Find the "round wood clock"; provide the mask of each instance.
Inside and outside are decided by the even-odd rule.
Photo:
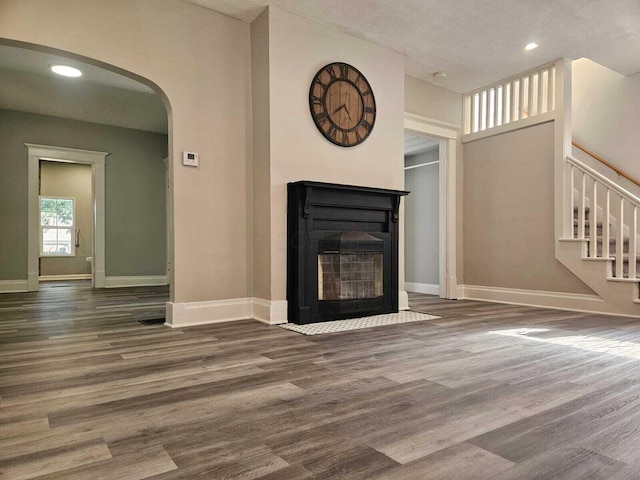
[[[368,82],[361,72],[352,66],[345,63],[336,62],[327,65],[318,71],[311,84],[309,94],[309,104],[312,117],[317,127],[324,137],[334,144],[345,147],[350,147],[358,145],[366,140],[372,131],[376,117],[376,104],[372,90]]]

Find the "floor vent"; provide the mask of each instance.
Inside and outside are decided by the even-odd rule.
[[[162,317],[163,318],[157,318],[141,320],[138,322],[144,325],[150,326],[151,325],[162,325],[166,322],[166,318]]]

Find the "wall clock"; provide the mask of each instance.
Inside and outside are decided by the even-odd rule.
[[[317,127],[324,137],[336,145],[347,147],[358,145],[366,140],[372,131],[376,117],[376,105],[373,92],[368,82],[361,72],[354,67],[345,63],[335,62],[325,66],[317,72],[311,84],[309,94],[309,104],[312,117]]]

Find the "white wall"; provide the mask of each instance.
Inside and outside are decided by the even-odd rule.
[[[254,231],[254,238],[269,237],[271,243],[270,252],[265,252],[260,243],[255,245],[256,265],[268,265],[260,256],[270,253],[270,278],[256,278],[260,287],[257,291],[270,291],[270,300],[284,300],[286,296],[286,213],[287,183],[300,180],[308,180],[396,189],[402,189],[404,183],[403,162],[403,103],[404,79],[402,55],[329,27],[315,23],[270,7],[268,15],[269,39],[269,59],[268,64],[269,88],[269,179],[254,166],[254,183],[256,191],[268,182],[270,186],[270,231]],[[358,147],[342,148],[329,143],[317,129],[310,115],[308,100],[309,86],[316,72],[325,65],[335,61],[343,61],[356,67],[366,76],[374,92],[378,112],[374,128],[368,139]],[[254,137],[262,136],[265,132],[254,124]],[[404,279],[404,263],[401,259],[399,279]],[[257,275],[266,273],[256,270]],[[263,154],[254,151],[254,156]]]
[[[572,109],[573,139],[616,166],[640,179],[640,140],[638,136],[640,129],[640,73],[626,77],[594,62],[584,58],[572,62]]]
[[[439,165],[435,164],[405,170],[405,189],[411,192],[405,199],[405,248],[406,282],[412,283],[436,285],[440,284],[439,273]],[[439,160],[439,151],[438,146],[422,153],[405,157],[405,166],[409,166],[435,162]]]

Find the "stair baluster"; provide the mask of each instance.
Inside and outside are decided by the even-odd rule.
[[[629,243],[628,278],[636,278],[636,261],[637,257],[636,252],[637,221],[637,206],[634,205],[631,212],[632,214],[629,236],[630,238]]]
[[[616,245],[615,278],[623,278],[624,235],[624,197],[620,196],[619,213],[617,224],[616,239]]]
[[[586,202],[586,175],[584,172],[580,172],[582,177],[580,182],[581,186],[580,193],[580,206],[578,218],[578,239],[585,239],[586,210],[587,207]]]
[[[590,224],[589,235],[589,247],[590,251],[589,255],[592,259],[597,257],[597,235],[598,231],[597,210],[597,182],[594,178],[589,180],[593,180],[591,204],[589,226]]]
[[[570,208],[571,228],[570,230],[571,234],[571,238],[577,238],[578,229],[574,227],[574,217],[576,209],[574,194],[575,188],[575,172],[574,174],[575,167],[569,163],[569,169],[568,173],[569,183],[569,194]]]
[[[606,187],[605,203],[604,208],[602,234],[602,254],[603,258],[610,258],[610,196],[611,190]]]

